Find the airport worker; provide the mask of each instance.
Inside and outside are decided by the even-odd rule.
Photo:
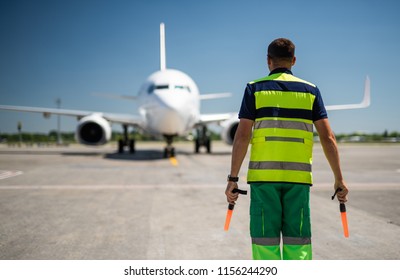
[[[313,124],[319,135],[321,144],[334,176],[334,190],[340,188],[337,197],[340,202],[346,202],[348,190],[342,175],[336,141],[328,120],[327,115],[319,89],[314,85],[293,75],[291,69],[296,61],[294,44],[288,39],[280,38],[271,42],[268,48],[267,62],[270,72],[269,76],[247,83],[239,113],[239,123],[235,136],[232,151],[231,168],[225,193],[228,203],[235,203],[239,194],[231,191],[237,187],[239,171],[251,142],[251,147],[247,178],[251,190],[250,203],[250,233],[252,241],[252,251],[253,259],[279,259],[312,260],[311,231],[309,197],[312,180],[311,166],[312,162]],[[281,234],[283,243],[281,252]]]

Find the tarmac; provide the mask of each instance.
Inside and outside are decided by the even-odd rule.
[[[231,147],[219,142],[213,142],[213,154],[193,154],[194,144],[186,142],[176,143],[176,158],[162,159],[163,142],[138,142],[136,154],[117,154],[117,146],[89,147],[74,145],[67,147],[11,147],[0,144],[0,260],[209,260],[251,259],[251,242],[249,234],[249,196],[241,196],[235,208],[229,231],[223,230],[227,206],[225,195],[226,177],[230,168]],[[344,239],[338,202],[330,200],[333,193],[333,177],[320,145],[316,143],[314,149],[314,185],[311,191],[311,211],[313,238],[313,258],[319,260],[400,260],[400,144],[339,144],[343,172],[350,191],[347,209],[350,237]],[[241,169],[239,187],[249,190],[245,181],[248,158]]]

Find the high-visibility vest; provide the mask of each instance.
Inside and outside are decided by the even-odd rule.
[[[315,92],[316,86],[287,73],[276,73],[249,83],[254,92],[256,107],[256,116],[251,143],[251,152],[247,179],[248,183],[261,182],[281,182],[296,183],[312,185],[312,174],[313,120],[312,108],[316,97]]]

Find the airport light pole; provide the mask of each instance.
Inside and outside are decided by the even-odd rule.
[[[22,143],[22,131],[21,133],[22,127],[22,123],[20,120],[17,124],[17,126],[19,137],[19,147]]]

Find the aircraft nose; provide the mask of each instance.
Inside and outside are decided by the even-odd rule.
[[[187,121],[185,117],[186,116],[177,111],[167,107],[163,107],[158,109],[156,113],[150,117],[151,121],[151,127],[156,131],[162,134],[167,135],[179,135],[185,132],[187,128],[186,129]]]
[[[177,134],[181,134],[185,132],[187,128],[188,120],[190,112],[190,108],[187,104],[183,98],[177,98],[174,96],[168,95],[170,96],[157,95],[159,104],[156,116],[152,116],[152,120],[154,117],[154,122],[152,122],[154,128],[159,131],[163,134],[173,135]]]
[[[187,104],[187,102],[186,98],[182,98],[185,96],[181,96],[169,94],[158,94],[157,96],[161,105],[165,108],[174,111],[182,111],[183,107],[184,109]]]

